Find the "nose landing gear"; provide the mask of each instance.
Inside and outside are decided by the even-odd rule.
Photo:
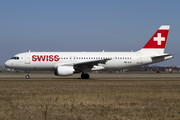
[[[25,70],[26,74],[25,78],[28,79],[30,78],[29,73],[29,71],[26,71]]]
[[[28,75],[26,75],[25,78],[28,79],[31,77]]]

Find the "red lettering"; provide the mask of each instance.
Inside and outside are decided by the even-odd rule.
[[[44,57],[46,60],[47,62],[48,60],[48,55],[44,55]]]
[[[32,61],[36,61],[37,60],[36,55],[33,55],[32,57]]]
[[[52,61],[50,62],[55,61],[57,61],[55,62],[59,61],[60,57],[59,59],[59,55],[53,55],[55,56],[51,55],[47,56],[49,55],[32,55],[32,61],[35,61],[33,62],[38,61]]]
[[[40,60],[44,61],[45,59],[46,58],[41,55],[40,54],[40,58],[37,54],[37,57],[38,61],[42,61]]]
[[[54,61],[59,61],[59,56],[57,55],[54,56]]]
[[[53,61],[53,55],[49,55],[49,61]]]

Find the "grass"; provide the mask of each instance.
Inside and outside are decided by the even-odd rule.
[[[119,80],[100,80],[60,80],[62,81],[44,80],[35,81],[27,80],[28,81],[8,80],[10,81],[0,80],[0,120],[67,120],[132,120],[179,120],[180,116],[180,80],[152,80],[148,81],[138,80],[134,81],[134,80]]]

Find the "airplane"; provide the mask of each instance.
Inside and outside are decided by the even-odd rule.
[[[41,71],[54,71],[54,74],[58,76],[69,76],[74,74],[75,73],[82,73],[81,76],[82,79],[89,79],[90,75],[86,72],[93,70],[119,70],[132,68],[151,64],[164,61],[173,58],[174,56],[175,55],[171,54],[164,53],[166,43],[170,26],[168,25],[162,25],[155,33],[145,45],[143,48],[138,51],[134,52],[103,52],[105,51],[99,52],[30,52],[32,51],[17,54],[13,56],[10,60],[5,61],[5,66],[12,69],[31,71],[36,71],[34,70]],[[31,77],[27,74],[25,78],[28,79]]]

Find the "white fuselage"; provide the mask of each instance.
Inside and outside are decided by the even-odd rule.
[[[98,65],[103,67],[103,70],[117,70],[135,67],[154,63],[165,60],[157,59],[154,62],[151,57],[158,54],[158,53],[151,52],[147,54],[147,51],[146,53],[136,52],[24,52],[26,53],[21,53],[14,56],[16,58],[17,56],[17,59],[11,59],[7,61],[6,61],[5,65],[12,69],[29,70],[48,70],[52,71],[56,69],[56,66],[66,64],[72,64],[84,62],[89,61],[104,59],[110,59],[104,64],[99,63]],[[101,68],[98,69],[98,67],[94,69],[92,68],[91,70],[101,70]]]

